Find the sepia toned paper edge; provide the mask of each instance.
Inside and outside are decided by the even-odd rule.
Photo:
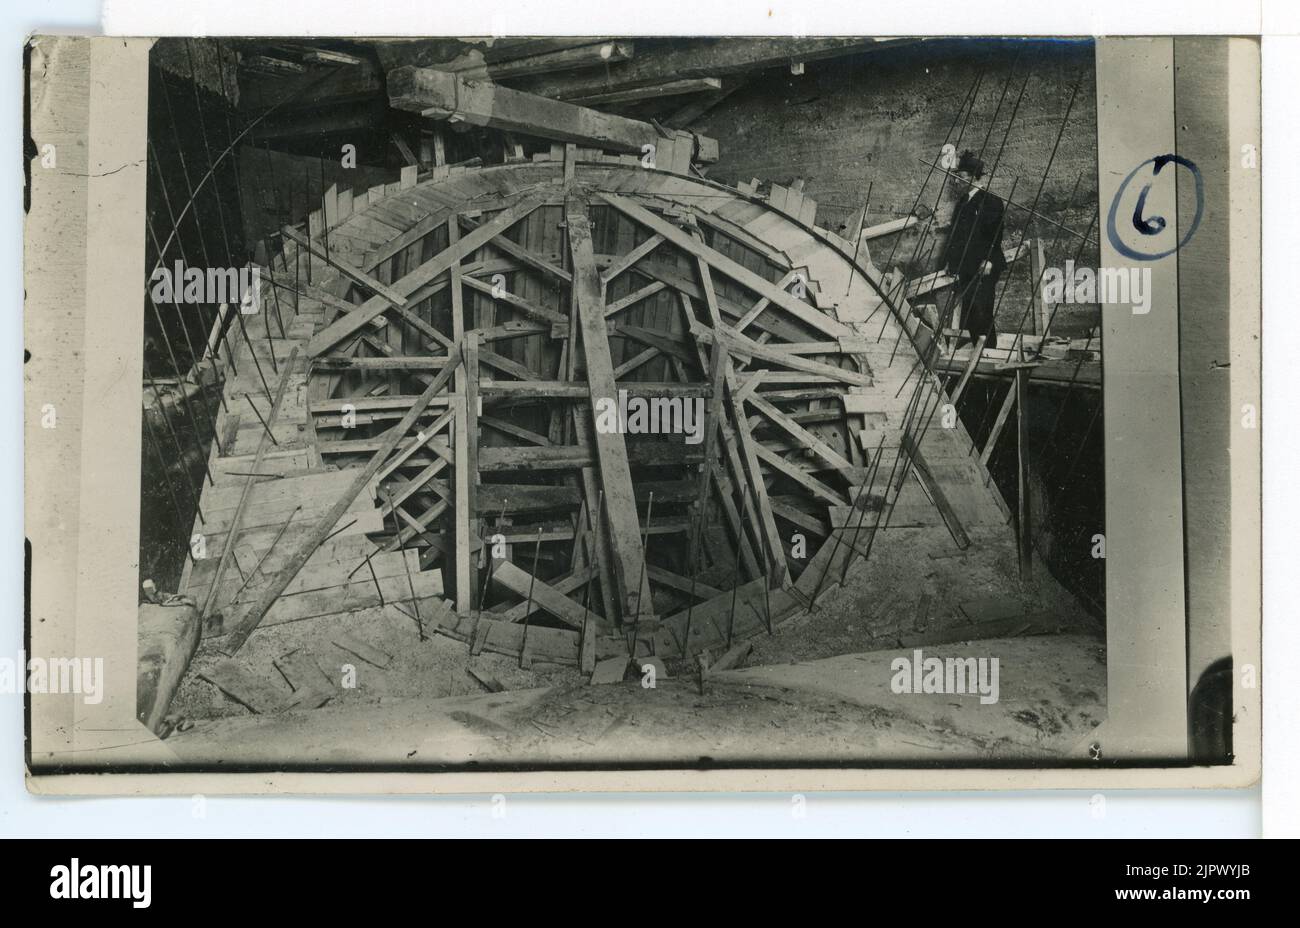
[[[26,340],[33,357],[25,372],[27,534],[33,546],[31,653],[104,655],[106,666],[135,668],[139,512],[141,332],[140,282],[144,279],[145,120],[150,39],[34,38],[52,81],[33,100],[32,133],[63,152],[57,173],[32,168],[32,209],[25,227]],[[911,790],[1120,789],[1247,786],[1257,780],[1260,767],[1259,690],[1236,688],[1235,763],[1231,766],[1039,769],[975,768],[634,770],[333,773],[51,773],[29,767],[28,788],[38,794],[396,793]],[[75,760],[90,756],[136,765],[174,763],[174,754],[134,718],[134,678],[126,688],[112,687],[99,707],[78,705],[72,695],[29,697],[31,748]],[[1260,662],[1260,508],[1259,431],[1232,431],[1232,633],[1234,662]],[[1234,408],[1259,400],[1259,173],[1233,172],[1231,383]],[[1231,134],[1259,145],[1259,44],[1245,39],[1232,41]],[[57,429],[41,428],[41,410],[48,402],[60,409]],[[82,58],[111,81],[79,73]],[[1148,40],[1098,39],[1100,45]]]

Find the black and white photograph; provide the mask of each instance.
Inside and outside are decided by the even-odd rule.
[[[113,774],[277,791],[269,775],[313,775],[309,789],[437,790],[461,773],[487,793],[517,774],[604,773],[646,789],[658,773],[796,771],[860,788],[945,775],[946,788],[976,787],[1010,771],[1026,785],[1246,786],[1259,772],[1259,42],[1251,37],[628,36],[481,37],[184,37],[120,40],[34,35],[28,44],[27,439],[30,572],[29,775],[36,789],[114,791]],[[83,286],[73,335],[52,310],[65,286]],[[53,281],[59,261],[80,262],[81,285]],[[425,775],[414,787],[365,776]],[[81,184],[80,214],[58,192]],[[86,247],[67,258],[66,228]]]

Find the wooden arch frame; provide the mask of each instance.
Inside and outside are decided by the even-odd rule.
[[[419,184],[410,170],[400,183],[354,195],[330,193],[304,233],[285,228],[283,248],[264,274],[275,289],[293,297],[304,360],[305,432],[320,461],[356,476],[252,602],[234,604],[225,626],[232,652],[241,645],[361,496],[373,499],[381,526],[369,539],[407,565],[411,605],[439,630],[492,650],[589,666],[616,653],[682,655],[766,630],[840,581],[851,559],[868,554],[876,531],[888,524],[936,529],[938,542],[968,545],[964,523],[1006,524],[1006,510],[961,428],[928,429],[940,404],[958,399],[965,377],[950,397],[921,356],[924,335],[883,297],[879,274],[832,235],[724,186],[642,167],[633,156],[595,156],[585,161],[568,145],[565,160],[451,172]],[[704,403],[704,437],[697,449],[677,435],[646,440],[592,427],[597,402],[620,392]],[[439,568],[451,603],[439,609],[411,573]],[[948,497],[953,469],[984,481],[956,504]],[[919,490],[903,493],[914,473]]]

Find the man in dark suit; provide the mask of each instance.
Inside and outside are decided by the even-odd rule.
[[[970,150],[962,152],[953,173],[961,191],[943,256],[943,267],[956,278],[962,309],[959,327],[969,331],[972,340],[985,334],[988,347],[997,347],[994,313],[997,283],[1006,266],[1002,243],[1004,216],[1004,202],[986,190],[984,163]]]

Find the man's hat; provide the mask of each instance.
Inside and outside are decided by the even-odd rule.
[[[985,166],[983,160],[970,150],[965,150],[960,155],[955,169],[957,172],[968,173],[977,179],[982,177],[985,172]]]

